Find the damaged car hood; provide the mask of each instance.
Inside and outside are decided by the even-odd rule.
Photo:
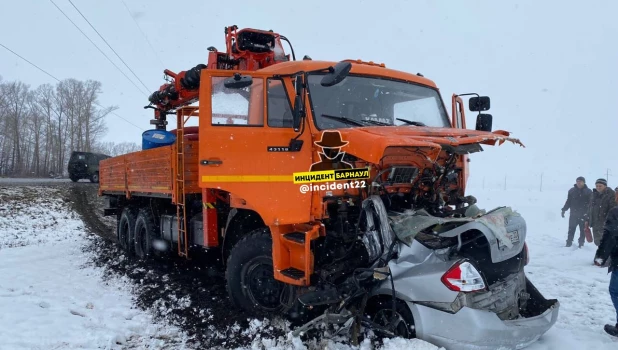
[[[472,230],[480,231],[487,239],[489,243],[493,262],[500,262],[511,258],[519,254],[524,244],[526,233],[526,223],[520,214],[508,207],[500,207],[486,213],[472,204],[466,213],[466,217],[458,218],[447,218],[432,216],[424,210],[408,210],[404,212],[389,216],[389,221],[394,234],[401,241],[408,246],[413,244],[414,238],[421,232],[447,238],[458,237],[459,249],[462,243],[460,235],[465,232]],[[455,227],[446,230],[442,230],[443,226]]]

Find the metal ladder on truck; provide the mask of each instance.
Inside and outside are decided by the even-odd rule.
[[[194,112],[198,110],[198,107],[192,106],[178,108],[176,115],[177,122],[176,137],[176,161],[175,188],[173,201],[176,203],[177,225],[177,247],[178,255],[189,259],[189,249],[187,229],[186,207],[185,203],[186,199],[185,186],[185,156],[184,127],[185,123],[193,116],[195,116]]]

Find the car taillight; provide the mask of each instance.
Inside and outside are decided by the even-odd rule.
[[[529,258],[529,252],[528,247],[526,242],[524,242],[525,256],[525,266],[528,265],[530,259]]]
[[[469,292],[478,291],[486,289],[486,285],[479,271],[468,261],[462,260],[457,263],[448,270],[441,278],[442,283],[451,290],[459,292]]]

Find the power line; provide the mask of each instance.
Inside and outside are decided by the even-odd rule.
[[[82,17],[99,36],[106,44],[116,55],[129,70],[144,87],[145,87],[146,91],[149,91],[149,89],[141,80],[135,73],[126,63],[120,56],[103,37],[96,29],[87,19],[82,13],[73,3],[71,0],[68,0],[69,2],[77,11]]]
[[[129,15],[138,28],[141,33],[149,45],[155,55],[161,64],[163,68],[164,69],[165,69],[165,65],[162,61],[151,43],[148,38],[146,34],[145,34],[140,26],[131,13],[130,9],[129,9],[124,0],[121,0]]]
[[[1,43],[0,42],[0,46],[1,46],[15,55],[30,64],[38,69],[47,75],[59,82],[61,82],[60,80],[51,74],[36,65],[25,58],[18,54]],[[143,131],[144,129],[134,124],[116,113],[112,111],[110,113],[115,115],[121,119],[134,126]],[[95,102],[94,103],[94,104],[102,108],[106,108]]]
[[[4,45],[0,43],[0,47],[1,46],[7,50],[14,54],[25,61],[41,71],[54,79],[59,82],[61,81],[49,73],[39,67],[33,63],[29,61],[15,52],[10,49]]]
[[[127,78],[140,92],[146,96],[148,96],[148,94],[146,93],[137,86],[134,81],[131,80],[113,61],[94,43],[68,16],[61,8],[57,6],[53,0],[50,0],[55,7],[77,28],[94,46],[98,49],[100,53],[104,55],[111,64]]]

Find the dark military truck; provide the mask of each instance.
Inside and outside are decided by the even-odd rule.
[[[68,164],[68,169],[69,177],[74,183],[82,179],[88,179],[94,183],[99,183],[99,161],[105,159],[110,158],[110,156],[96,153],[73,151]]]

